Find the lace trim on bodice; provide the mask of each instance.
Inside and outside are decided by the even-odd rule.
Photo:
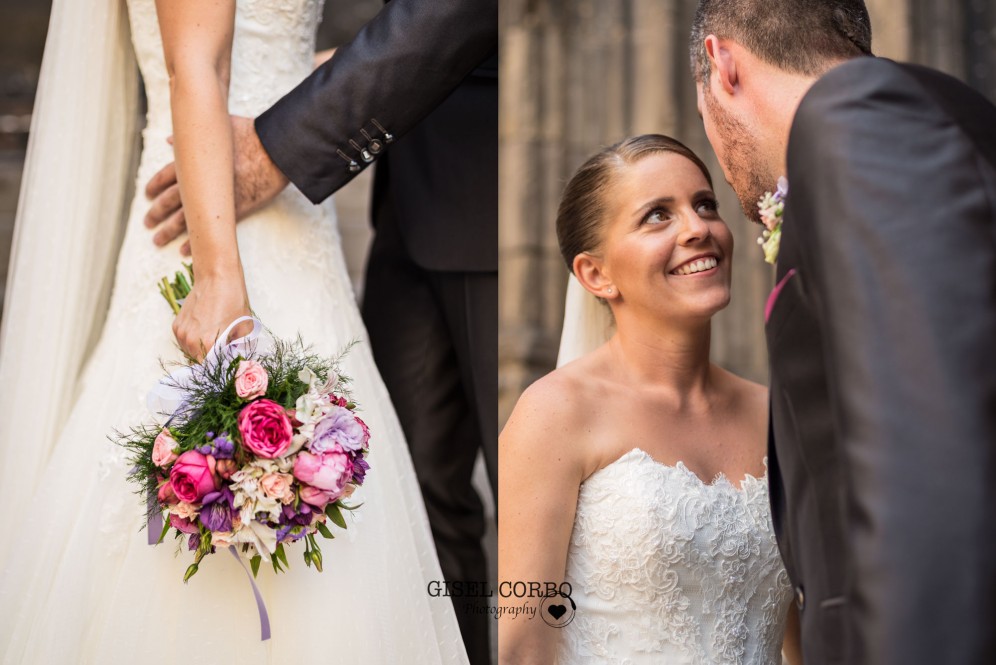
[[[680,462],[673,466],[660,463],[637,447],[590,476],[581,486],[568,557],[567,574],[577,606],[575,620],[564,629],[561,663],[641,663],[645,662],[692,663],[778,663],[791,588],[779,555],[770,519],[766,478],[747,475],[738,488],[722,473],[708,484]]]

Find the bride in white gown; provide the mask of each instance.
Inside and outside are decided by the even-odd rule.
[[[733,238],[718,212],[709,173],[702,161],[683,145],[663,135],[633,137],[592,157],[566,185],[556,225],[561,250],[572,272],[558,369],[535,383],[522,396],[500,437],[499,578],[504,582],[568,584],[570,598],[554,597],[563,614],[527,619],[511,613],[501,616],[499,649],[504,663],[580,665],[777,665],[786,638],[786,654],[796,655],[797,630],[786,630],[792,593],[770,522],[765,463],[767,394],[764,388],[735,376],[709,362],[710,319],[729,302]],[[533,597],[530,602],[542,613],[552,602]],[[522,598],[502,598],[502,604],[521,604]]]
[[[321,353],[334,354],[355,337],[361,341],[343,361],[372,434],[368,480],[353,497],[363,503],[346,530],[324,546],[324,573],[305,566],[297,547],[289,549],[290,571],[276,576],[263,567],[257,581],[269,611],[273,639],[260,642],[257,611],[243,567],[224,551],[207,558],[187,585],[181,581],[190,556],[167,543],[152,548],[141,530],[145,508],[127,481],[123,454],[106,436],[148,419],[143,397],[161,375],[160,361],[181,360],[171,329],[172,313],[155,288],[157,280],[181,268],[180,240],[157,249],[142,221],[148,204],[141,195],[122,206],[129,182],[142,183],[174,157],[166,138],[171,134],[170,91],[154,0],[127,0],[127,16],[118,1],[55,0],[19,211],[0,353],[0,523],[0,655],[3,663],[294,663],[463,663],[467,660],[450,599],[430,597],[425,587],[441,575],[406,443],[369,351],[344,263],[332,205],[313,206],[293,188],[238,226],[238,247],[253,312],[279,337],[301,335]],[[258,115],[310,72],[322,0],[239,0],[235,10],[228,111],[245,117]],[[132,46],[147,90],[148,113],[138,174],[128,171],[129,122],[135,93]],[[126,217],[122,240],[114,221]]]

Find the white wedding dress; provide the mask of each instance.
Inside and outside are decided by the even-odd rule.
[[[572,621],[564,627],[558,662],[562,665],[778,665],[792,592],[771,527],[766,478],[745,477],[739,488],[722,475],[707,485],[682,463],[673,466],[662,464],[640,449],[634,449],[592,475],[581,485],[565,574],[576,609]]]
[[[149,546],[143,530],[144,505],[125,478],[129,467],[108,434],[148,420],[144,396],[161,375],[160,361],[181,360],[171,332],[172,313],[156,288],[157,280],[181,268],[180,241],[157,249],[142,221],[149,204],[141,193],[132,200],[103,331],[83,369],[74,399],[61,405],[64,421],[40,478],[40,487],[2,510],[18,516],[0,569],[0,656],[1,662],[36,665],[140,663],[258,664],[308,662],[382,664],[446,664],[467,662],[451,600],[427,595],[427,583],[442,578],[416,478],[402,432],[372,358],[346,270],[331,202],[315,207],[291,186],[270,206],[238,225],[238,236],[251,305],[277,337],[301,336],[319,351],[331,355],[355,338],[361,341],[343,361],[372,434],[368,479],[353,497],[364,503],[333,541],[323,541],[324,573],[305,566],[299,546],[289,547],[290,571],[278,576],[264,566],[257,580],[269,612],[273,639],[261,642],[259,620],[246,572],[226,550],[207,558],[187,585],[181,580],[192,555],[185,548],[176,556],[172,538],[159,546]],[[239,0],[232,58],[230,112],[256,116],[310,73],[321,0]],[[150,176],[172,159],[169,89],[153,0],[128,0],[132,41],[147,91],[148,112],[143,151],[136,181],[139,193]],[[15,449],[32,441],[0,440],[0,463],[16,464]],[[59,293],[47,293],[50,308],[60,308]],[[35,126],[33,133],[60,132],[60,127]],[[14,320],[6,334],[19,334]]]

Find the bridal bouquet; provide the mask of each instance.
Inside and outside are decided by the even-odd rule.
[[[299,339],[288,343],[259,334],[259,321],[245,316],[230,325],[203,363],[183,367],[164,378],[150,396],[150,408],[169,418],[165,426],[136,428],[117,439],[130,453],[130,479],[138,484],[149,505],[150,542],[162,542],[171,529],[177,539],[185,538],[195,558],[183,577],[185,582],[196,573],[202,559],[221,545],[248,556],[254,577],[262,561],[271,563],[276,573],[289,566],[284,545],[304,540],[304,562],[322,571],[322,553],[315,536],[334,538],[327,521],[346,529],[342,511],[357,508],[343,503],[365,479],[370,433],[350,395],[349,379],[339,371],[338,358],[325,358],[312,353]],[[176,312],[191,286],[180,272],[172,284],[165,279],[159,287]],[[227,334],[245,319],[253,320],[253,334],[230,343]],[[157,541],[152,541],[157,522],[166,516]]]

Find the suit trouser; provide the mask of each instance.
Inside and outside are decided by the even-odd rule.
[[[374,358],[390,394],[409,445],[425,503],[444,579],[487,583],[487,565],[481,541],[486,527],[482,501],[470,482],[478,450],[483,449],[493,494],[497,492],[497,272],[441,272],[426,270],[412,261],[405,248],[390,201],[381,200],[376,207],[375,233],[367,265],[362,312],[369,333]],[[454,606],[471,663],[484,665],[490,661],[486,598],[453,597]]]

